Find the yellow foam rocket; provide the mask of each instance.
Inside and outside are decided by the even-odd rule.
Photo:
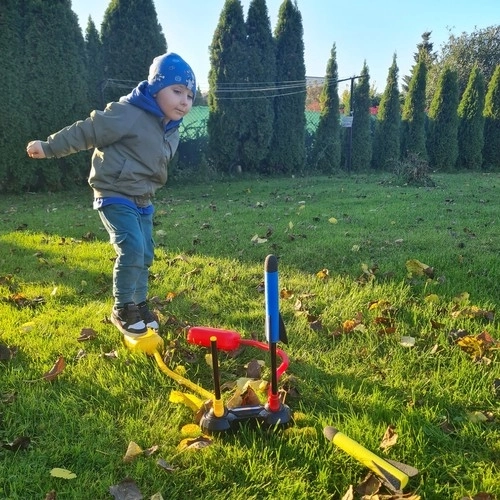
[[[408,482],[409,478],[418,474],[418,470],[408,465],[392,460],[381,458],[333,427],[327,426],[323,431],[326,438],[331,442],[374,472],[390,490],[397,492],[401,492]]]

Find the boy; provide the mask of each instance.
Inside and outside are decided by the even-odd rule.
[[[154,59],[150,67],[148,80],[140,82],[129,94],[107,105],[104,111],[93,111],[87,119],[75,123],[49,136],[46,141],[37,140],[29,142],[26,149],[29,157],[37,159],[61,157],[84,150],[94,148],[88,181],[94,192],[94,209],[98,210],[99,215],[117,255],[113,270],[113,288],[114,304],[111,314],[111,321],[124,335],[139,336],[147,332],[147,328],[159,330],[158,317],[148,309],[147,300],[149,270],[154,258],[152,198],[156,190],[167,182],[167,165],[176,152],[179,141],[179,126],[183,118],[191,109],[196,93],[195,75],[189,65],[178,54],[168,53]]]

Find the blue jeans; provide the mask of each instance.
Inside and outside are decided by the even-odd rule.
[[[111,204],[98,210],[102,222],[110,237],[110,242],[114,247],[117,256],[113,270],[113,295],[116,308],[131,302],[137,304],[146,300],[148,292],[148,286],[149,268],[152,264],[154,256],[154,243],[152,234],[153,228],[153,214],[143,215],[138,210],[122,204]]]

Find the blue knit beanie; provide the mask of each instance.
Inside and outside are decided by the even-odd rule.
[[[156,57],[151,64],[148,77],[149,91],[151,95],[155,95],[162,89],[168,86],[176,84],[182,84],[192,91],[194,96],[196,95],[196,81],[194,73],[189,65],[178,55],[174,53],[168,53],[163,55]]]

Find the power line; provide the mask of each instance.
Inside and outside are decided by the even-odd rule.
[[[218,83],[213,93],[219,100],[265,99],[302,94],[307,92],[308,82],[312,80],[322,81],[321,86],[337,84],[344,81],[348,81],[358,77],[353,77],[338,79],[328,79],[324,77],[306,77],[306,80],[294,80],[279,82],[238,82]],[[113,79],[109,78],[102,82],[101,91],[104,91],[108,86],[118,88],[132,89],[136,86],[137,82],[130,80]],[[261,95],[249,95],[249,93],[258,93]],[[239,94],[245,94],[239,96],[226,94]]]

